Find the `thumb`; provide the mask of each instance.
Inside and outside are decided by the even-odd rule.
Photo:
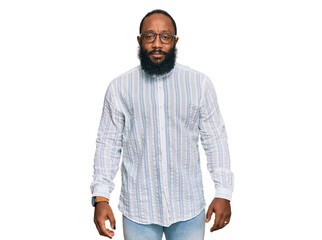
[[[112,212],[109,217],[110,225],[111,228],[115,230],[116,228],[116,222],[114,216],[114,215]]]
[[[208,223],[211,219],[212,214],[213,212],[211,207],[209,206],[206,216],[206,222]]]

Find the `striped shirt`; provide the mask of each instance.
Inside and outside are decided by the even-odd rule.
[[[210,79],[205,75],[186,66],[176,63],[174,68],[167,74],[155,76],[148,75],[138,66],[112,80],[107,88],[96,143],[93,180],[90,186],[93,196],[102,196],[110,199],[110,194],[114,188],[113,180],[118,170],[122,151],[121,176],[122,182],[118,208],[126,217],[138,223],[145,224],[156,224],[164,226],[169,226],[175,222],[188,220],[198,215],[206,206],[204,195],[198,143],[200,134],[201,143],[207,157],[207,167],[214,182],[216,192],[215,197],[231,200],[233,188],[233,174],[230,169],[230,160],[225,127],[218,105],[214,87]]]

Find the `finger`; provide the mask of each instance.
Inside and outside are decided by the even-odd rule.
[[[212,228],[209,230],[212,232],[217,230],[220,229],[220,224],[222,220],[223,216],[222,214],[216,214],[215,217],[214,224]]]
[[[209,207],[206,215],[206,222],[208,223],[211,219],[213,211],[213,209]]]
[[[96,221],[94,221],[97,229],[100,235],[104,236],[104,235],[103,231],[102,231],[100,226],[98,222]]]
[[[110,237],[108,238],[112,238],[114,236],[114,232],[106,228],[104,219],[103,221],[100,221],[98,222],[99,230],[100,235]]]
[[[229,225],[231,214],[231,212],[229,212],[225,214],[224,215],[222,219],[224,221],[221,223],[222,227],[225,227],[228,223]]]
[[[230,219],[226,219],[226,221],[225,219],[223,223],[224,225],[225,227],[228,223],[229,225]]]
[[[223,217],[219,225],[219,228],[217,229],[221,229],[227,225],[228,223],[225,217]]]

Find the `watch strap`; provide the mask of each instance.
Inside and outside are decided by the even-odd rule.
[[[109,203],[109,200],[107,198],[100,196],[96,196],[96,203],[101,202],[105,202]]]
[[[99,196],[93,196],[92,199],[92,206],[94,206],[95,207],[98,202],[107,202],[109,205],[109,200],[107,198]]]

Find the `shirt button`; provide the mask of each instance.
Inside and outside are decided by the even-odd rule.
[[[163,106],[161,106],[160,108],[161,110]]]
[[[161,129],[162,130],[164,130],[163,126]]]

